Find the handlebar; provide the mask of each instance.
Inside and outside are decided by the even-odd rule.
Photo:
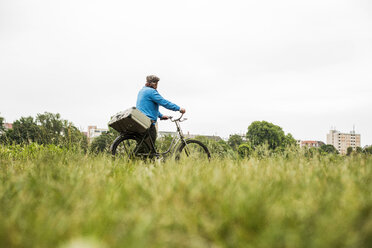
[[[182,113],[180,117],[176,119],[173,120],[173,116],[169,116],[169,119],[173,122],[181,122],[187,120],[187,118],[185,118],[181,120],[181,118],[182,118],[184,114]]]

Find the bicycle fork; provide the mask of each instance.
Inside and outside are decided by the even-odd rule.
[[[174,122],[176,123],[177,130],[180,136],[180,138],[184,144],[185,146],[185,152],[188,157],[190,156],[190,152],[186,141],[185,142],[185,137],[181,129],[178,121]]]
[[[190,152],[187,144],[185,141],[185,152],[188,158],[190,156]]]

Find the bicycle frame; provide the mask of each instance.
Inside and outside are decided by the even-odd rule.
[[[183,114],[178,118],[174,120],[173,121],[173,117],[169,117],[170,120],[175,123],[177,130],[178,135],[174,136],[170,145],[167,151],[161,153],[157,153],[154,141],[151,139],[150,134],[148,129],[145,135],[144,134],[138,145],[138,149],[139,148],[146,139],[150,137],[151,147],[152,151],[148,153],[142,154],[137,154],[137,150],[133,152],[138,155],[150,156],[153,155],[157,157],[158,158],[165,155],[169,153],[173,154],[178,146],[183,143],[186,144],[185,137],[182,131],[179,123],[188,119],[185,118],[181,120],[183,116]]]
[[[187,157],[190,157],[191,154],[196,157],[204,156],[210,160],[211,156],[209,151],[205,144],[198,140],[194,139],[185,138],[180,126],[180,122],[187,120],[186,118],[182,119],[183,114],[178,118],[173,120],[173,117],[169,117],[170,121],[174,122],[176,126],[178,135],[175,135],[172,139],[167,151],[158,153],[155,146],[155,140],[152,140],[151,137],[153,133],[152,127],[147,129],[145,133],[136,133],[130,132],[122,133],[118,136],[110,147],[112,155],[117,155],[117,149],[119,144],[123,144],[123,148],[119,148],[119,154],[124,152],[128,158],[133,158],[137,157],[143,159],[147,157],[151,159],[156,158],[165,158],[169,156],[164,156],[167,154],[171,154],[177,160],[184,156],[180,154],[185,152]],[[146,148],[150,149],[150,151],[145,149]]]

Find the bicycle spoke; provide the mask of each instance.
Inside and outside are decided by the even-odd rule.
[[[116,139],[112,147],[112,154],[116,157],[121,157],[129,159],[133,159],[134,158],[138,155],[143,155],[147,154],[149,150],[147,146],[144,142],[138,142],[139,139],[132,136],[127,136],[129,137],[120,137]]]
[[[187,140],[186,143],[181,146],[179,150],[179,154],[176,157],[176,159],[178,159],[182,157],[182,155],[183,153],[185,157],[197,160],[204,159],[210,159],[210,154],[207,147],[201,142],[196,140]]]

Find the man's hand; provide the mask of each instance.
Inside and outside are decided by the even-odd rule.
[[[159,119],[162,120],[168,120],[170,118],[168,116],[164,115]]]
[[[180,108],[179,112],[183,114],[187,111],[183,108]]]

